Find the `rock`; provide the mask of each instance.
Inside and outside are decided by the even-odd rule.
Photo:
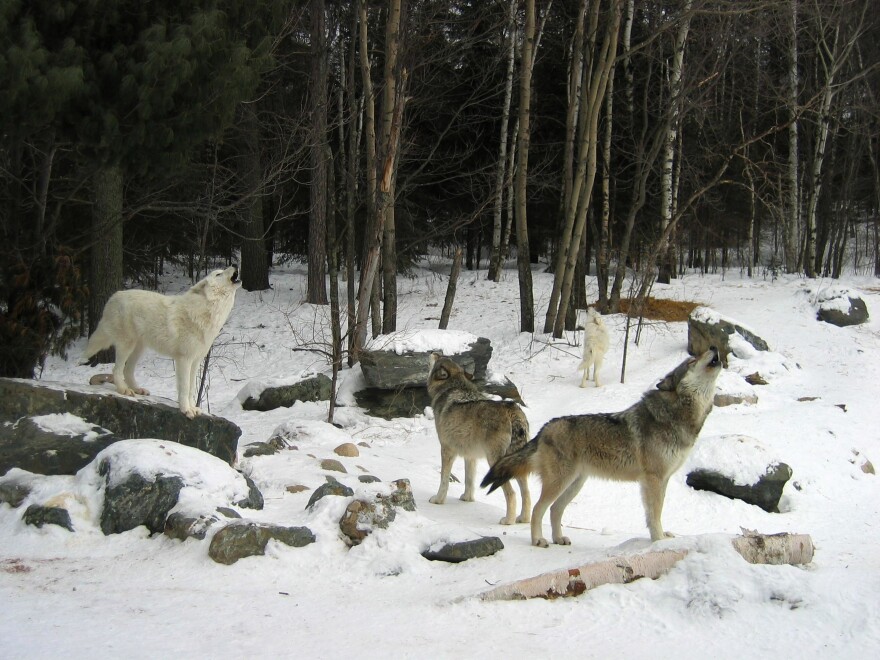
[[[394,488],[390,494],[378,493],[372,501],[358,499],[350,502],[340,521],[340,529],[353,545],[357,545],[376,528],[384,529],[396,519],[397,509],[403,509],[407,511],[415,511],[415,504],[410,483],[407,479],[400,479],[393,482]]]
[[[73,474],[92,461],[99,452],[119,440],[145,437],[166,440],[197,448],[221,459],[231,466],[235,463],[240,429],[233,423],[219,417],[202,414],[190,420],[174,406],[149,398],[124,397],[98,387],[69,387],[56,383],[41,383],[27,380],[0,378],[0,476],[15,467],[39,474]],[[68,413],[81,419],[86,430],[76,435],[64,434],[46,430],[38,423],[42,416]]]
[[[151,533],[165,532],[167,518],[171,510],[193,519],[227,511],[236,516],[233,506],[261,508],[264,501],[254,482],[219,459],[193,448],[166,441],[140,439],[119,441],[107,448],[90,464],[78,473],[77,480],[103,494],[100,527],[105,534],[122,533],[144,524]],[[181,501],[180,492],[187,488],[187,497]]]
[[[758,397],[753,394],[737,394],[715,393],[713,404],[717,407],[724,407],[732,405],[744,404],[755,405],[758,401]]]
[[[170,510],[177,504],[179,493],[185,484],[180,476],[169,477],[159,476],[152,482],[138,474],[130,473],[127,479],[118,484],[106,487],[100,524],[102,532],[106,535],[128,531],[144,524],[153,533],[164,532],[166,519]]]
[[[334,453],[340,456],[345,457],[359,457],[359,451],[356,445],[352,443],[343,443],[334,449]]]
[[[0,502],[8,504],[13,508],[20,506],[30,493],[30,488],[23,484],[11,482],[12,483],[0,483]]]
[[[42,506],[34,504],[29,506],[24,513],[23,520],[26,524],[40,528],[45,524],[50,524],[62,527],[72,532],[74,531],[69,513],[66,509],[59,507],[54,507]]]
[[[265,548],[270,540],[276,540],[289,546],[300,548],[316,541],[315,535],[307,527],[288,527],[248,521],[231,523],[220,530],[215,534],[210,544],[208,554],[216,562],[229,565],[245,557],[265,554]]]
[[[369,483],[373,483],[380,482],[379,478],[372,475],[366,474],[368,475],[362,475],[358,476],[358,481],[365,484]]]
[[[448,543],[437,549],[430,548],[422,552],[422,556],[431,561],[443,561],[451,563],[459,563],[469,559],[490,556],[505,548],[499,537],[481,537],[481,538],[464,542]]]
[[[764,377],[758,372],[756,372],[746,376],[745,379],[746,382],[751,385],[767,385],[768,383]]]
[[[756,483],[749,485],[739,485],[730,477],[724,475],[717,471],[700,468],[689,473],[686,480],[687,484],[697,490],[705,490],[719,494],[732,499],[738,499],[757,506],[769,512],[778,513],[778,504],[785,485],[792,475],[792,469],[786,464],[781,462],[768,466],[765,474]]]
[[[244,447],[243,457],[248,458],[255,456],[263,456],[278,454],[279,449],[271,443],[258,441],[249,444]]]
[[[326,401],[330,400],[332,381],[324,374],[318,374],[313,377],[305,379],[295,384],[283,386],[266,388],[256,399],[249,397],[242,403],[242,408],[246,410],[268,411],[282,407],[291,407],[298,401],[312,402],[317,401]]]
[[[286,487],[286,491],[290,493],[295,494],[306,491],[306,490],[310,490],[308,486],[302,485],[291,485]]]
[[[333,459],[323,459],[320,464],[321,469],[331,471],[339,472],[343,473],[347,473],[347,471],[340,461]]]
[[[260,491],[253,480],[248,475],[242,474],[248,487],[248,496],[240,501],[235,502],[235,506],[257,510],[262,510],[264,505],[264,499]]]
[[[333,479],[315,489],[308,502],[306,508],[311,509],[315,503],[324,497],[330,495],[346,497],[353,496],[354,492],[351,488]]]
[[[209,515],[189,516],[176,512],[168,516],[165,522],[164,530],[164,534],[171,538],[183,541],[189,538],[200,540],[204,539],[209,528],[220,520],[216,515]]]
[[[758,351],[768,351],[769,347],[765,341],[752,332],[733,321],[724,317],[707,307],[698,307],[690,315],[688,321],[688,353],[693,356],[700,355],[713,345],[717,348],[724,367],[728,366],[727,357],[732,351],[736,356],[735,345],[731,346],[731,339],[735,336],[745,341]]]
[[[358,406],[370,415],[388,420],[403,417],[411,418],[424,414],[425,408],[431,406],[431,400],[423,383],[421,387],[406,387],[396,390],[388,390],[376,388],[366,388],[355,392],[355,398]],[[513,400],[523,405],[521,397],[516,387],[508,378],[502,383],[487,383],[483,381],[473,381],[486,394]]]
[[[395,390],[399,388],[424,386],[427,380],[429,369],[429,360],[431,352],[442,349],[439,344],[435,349],[422,352],[406,351],[399,353],[394,350],[364,350],[358,355],[365,380],[370,387],[388,390]],[[490,339],[480,337],[471,343],[468,350],[448,356],[459,364],[477,380],[485,379],[487,365],[491,357],[492,351]],[[387,338],[388,343],[392,343],[393,339]]]
[[[817,320],[841,327],[862,324],[868,321],[869,317],[867,305],[857,292],[837,286],[830,286],[822,289],[816,293],[816,300],[818,305]]]

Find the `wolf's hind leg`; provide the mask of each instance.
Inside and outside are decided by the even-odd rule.
[[[516,496],[513,487],[509,482],[505,482],[502,487],[506,502],[506,515],[500,520],[500,524],[505,525],[510,525],[516,523]]]
[[[142,395],[149,395],[149,391],[139,386],[135,377],[135,368],[144,350],[143,343],[138,343],[133,349],[126,360],[123,371],[124,375],[124,379],[128,386],[135,394]]]
[[[476,474],[476,459],[465,459],[465,488],[464,492],[460,498],[461,501],[472,502],[474,501],[475,484]]]
[[[542,521],[547,509],[563,492],[573,479],[552,479],[543,480],[542,476],[542,492],[533,510],[531,520],[531,534],[532,544],[541,547],[549,547],[549,544],[542,534]]]
[[[562,517],[565,509],[568,505],[580,491],[586,479],[586,475],[575,478],[560,496],[556,500],[551,507],[550,512],[551,525],[553,542],[562,545],[571,545],[570,539],[562,534]]]
[[[113,378],[116,389],[120,394],[128,396],[133,396],[137,393],[128,383],[126,377],[126,371],[129,358],[135,350],[135,345],[126,343],[119,342],[114,344],[115,356],[116,361],[113,368]]]
[[[521,513],[517,518],[516,522],[521,523],[530,523],[532,506],[528,481],[528,477],[518,477],[517,481],[519,488],[522,501],[521,506]]]

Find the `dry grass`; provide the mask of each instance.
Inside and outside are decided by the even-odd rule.
[[[643,312],[644,319],[671,322],[686,322],[691,312],[697,307],[703,304],[699,302],[659,299],[648,297]],[[620,304],[620,313],[628,313],[632,301],[628,299],[621,299]]]

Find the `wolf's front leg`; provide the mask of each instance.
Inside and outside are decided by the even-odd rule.
[[[190,359],[180,358],[175,360],[175,366],[179,409],[190,419],[194,418],[199,412],[192,402],[191,386],[192,360]]]
[[[429,503],[440,504],[444,504],[446,499],[451,471],[455,456],[454,452],[447,448],[441,445],[441,479],[437,494],[429,499]]]

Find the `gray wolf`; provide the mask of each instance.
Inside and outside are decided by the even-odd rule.
[[[477,459],[486,458],[491,465],[507,453],[521,448],[529,440],[529,427],[527,419],[521,408],[513,401],[497,401],[486,398],[472,381],[466,371],[452,359],[433,353],[430,359],[430,370],[427,387],[432,402],[435,424],[441,448],[441,481],[436,495],[430,498],[430,503],[443,504],[446,498],[453,461],[460,455],[465,461],[465,490],[460,499],[464,501],[474,501]],[[499,522],[506,525],[516,522],[530,522],[531,502],[527,477],[517,478],[522,498],[521,514],[516,517],[516,498],[513,487],[505,482],[502,487],[506,500],[506,516]]]
[[[102,350],[113,346],[115,350],[115,362],[111,379],[119,393],[128,396],[150,394],[137,384],[134,373],[135,367],[144,350],[148,348],[174,359],[179,408],[190,419],[202,412],[195,404],[197,370],[229,315],[233,306],[235,294],[241,285],[238,268],[233,266],[222,270],[215,270],[181,295],[165,295],[155,292],[135,289],[115,292],[108,300],[97,328],[90,338],[83,356],[86,361]]]
[[[587,309],[584,327],[583,357],[578,369],[583,371],[580,387],[586,387],[590,369],[593,368],[593,380],[596,387],[600,387],[599,373],[602,367],[604,357],[607,352],[609,343],[608,331],[601,316],[593,307]]]
[[[531,537],[533,545],[547,548],[548,544],[542,533],[542,519],[549,506],[553,542],[562,545],[571,544],[569,538],[563,535],[561,522],[564,510],[581,489],[586,479],[591,476],[614,480],[639,482],[646,519],[652,541],[667,537],[660,521],[668,480],[686,459],[713,405],[715,383],[721,368],[718,350],[714,346],[698,357],[685,360],[642,397],[640,401],[622,412],[561,417],[549,421],[529,443],[495,463],[482,481],[481,487],[491,486],[489,493],[512,478],[520,478],[533,472],[539,474],[543,491],[532,512]]]

